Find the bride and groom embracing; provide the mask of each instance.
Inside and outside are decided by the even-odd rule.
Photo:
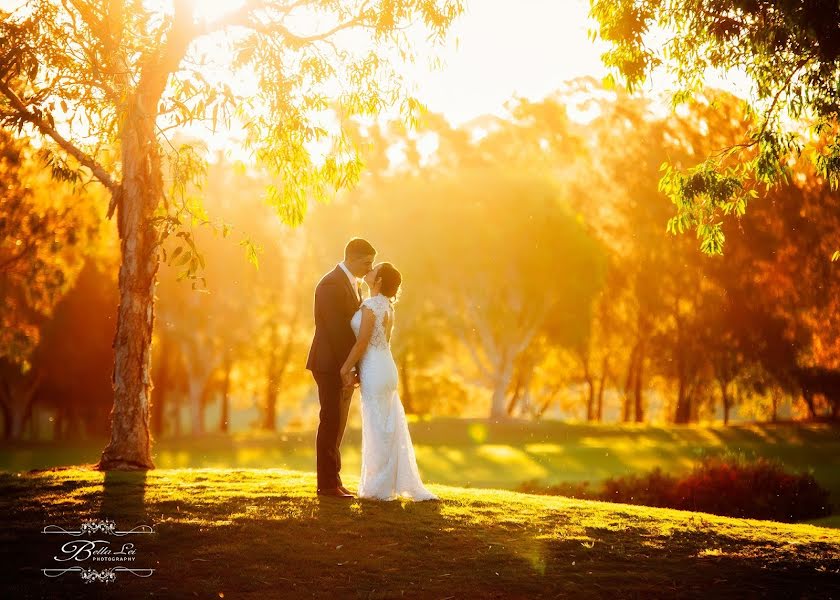
[[[373,264],[377,252],[367,240],[355,238],[346,244],[344,260],[322,278],[315,289],[314,312],[316,328],[306,367],[312,373],[318,388],[320,408],[316,445],[317,457],[317,491],[319,495],[352,498],[352,494],[342,485],[339,473],[341,465],[340,448],[353,392],[358,383],[361,394],[362,440],[362,458],[358,497],[389,501],[402,498],[417,500],[438,500],[437,496],[425,488],[420,477],[403,407],[398,392],[398,371],[390,350],[390,342],[394,321],[394,300],[401,284],[401,274],[388,262]],[[370,298],[362,299],[361,277],[370,289]]]

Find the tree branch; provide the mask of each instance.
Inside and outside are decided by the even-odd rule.
[[[809,55],[800,60],[789,74],[783,84],[777,91],[773,98],[770,106],[764,113],[764,119],[760,130],[753,141],[740,143],[726,148],[714,155],[715,159],[738,148],[745,149],[750,148],[758,144],[766,131],[772,118],[781,95],[789,89],[794,76],[813,58]]]
[[[280,35],[294,45],[299,47],[314,42],[326,40],[340,31],[364,24],[369,13],[366,9],[368,2],[364,3],[356,16],[325,31],[310,35],[297,35],[278,22],[262,23],[253,20],[254,13],[259,10],[271,8],[279,9],[270,1],[253,1],[246,3],[237,10],[213,23],[207,25],[200,33],[202,35],[225,29],[226,27],[237,26],[243,27],[265,35]],[[283,15],[288,15],[297,7],[306,4],[306,0],[298,0],[282,8]]]
[[[120,186],[100,164],[66,139],[60,133],[44,119],[31,112],[24,103],[6,83],[0,80],[0,91],[9,100],[16,112],[14,114],[31,123],[44,134],[52,138],[60,147],[90,170],[99,181],[114,194]]]

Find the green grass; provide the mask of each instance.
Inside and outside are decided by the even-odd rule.
[[[154,526],[156,534],[136,537],[138,568],[156,568],[153,576],[141,579],[123,572],[109,588],[107,597],[216,598],[524,598],[555,597],[586,598],[753,598],[840,598],[840,531],[812,526],[726,518],[699,513],[514,493],[509,491],[430,485],[441,502],[408,503],[320,498],[314,495],[314,474],[278,469],[159,469],[144,473],[104,473],[79,469],[32,473],[0,473],[1,501],[6,524],[2,531],[2,559],[6,569],[0,585],[0,598],[96,597],[106,584],[83,584],[74,573],[48,580],[38,569],[52,566],[52,557],[65,537],[39,534],[46,523],[74,530],[85,518],[113,518],[121,530],[143,523]],[[357,480],[348,476],[344,480],[353,490]]]
[[[484,420],[434,419],[410,424],[421,472],[429,482],[468,487],[514,489],[524,481],[536,479],[547,485],[588,480],[594,484],[610,476],[650,470],[657,466],[673,474],[687,471],[700,456],[732,452],[778,459],[792,471],[812,471],[817,480],[831,492],[833,504],[840,509],[840,427],[823,424],[778,424],[744,425],[731,427],[567,424],[553,421],[535,423],[522,421],[495,423]],[[201,438],[164,438],[154,445],[154,463],[161,468],[203,467],[266,468],[278,467],[306,471],[315,470],[314,432],[303,433],[208,435]],[[80,443],[21,443],[5,447],[0,454],[0,470],[19,470],[96,462],[105,443],[104,439]],[[349,428],[342,446],[342,473],[358,474],[360,466],[360,435],[357,428]]]

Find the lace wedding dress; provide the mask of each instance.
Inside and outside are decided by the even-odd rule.
[[[362,453],[361,474],[358,497],[385,500],[394,500],[401,497],[416,500],[430,500],[439,498],[425,488],[420,477],[403,407],[398,392],[398,371],[392,355],[385,329],[386,314],[393,323],[393,308],[388,298],[380,294],[365,300],[362,305],[373,312],[375,321],[370,341],[359,363],[362,425]],[[358,338],[363,311],[361,307],[351,319],[351,327]]]

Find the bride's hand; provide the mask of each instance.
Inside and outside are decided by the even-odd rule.
[[[341,379],[344,387],[349,387],[354,386],[354,378],[353,374],[349,368],[342,368],[340,372]]]

